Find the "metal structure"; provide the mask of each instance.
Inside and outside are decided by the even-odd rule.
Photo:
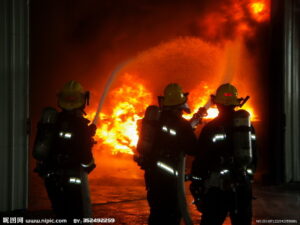
[[[285,124],[285,144],[284,148],[285,162],[285,182],[296,181],[300,181],[300,115],[299,111],[300,103],[300,74],[299,66],[300,60],[299,56],[300,40],[299,36],[300,28],[300,0],[285,0],[284,20],[284,72],[284,102]]]
[[[0,108],[0,176],[1,180],[0,191],[0,211],[7,211],[27,208],[28,190],[28,133],[27,128],[28,114],[28,77],[29,79],[28,70],[29,65],[28,46],[28,20],[29,12],[27,0],[0,0],[0,44],[1,48],[0,55]]]

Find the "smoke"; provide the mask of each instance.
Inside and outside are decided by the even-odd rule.
[[[196,86],[204,81],[209,77],[211,82],[214,83],[214,81],[219,79],[223,55],[222,50],[198,38],[184,37],[180,37],[173,40],[159,44],[158,46],[148,49],[137,56],[136,59],[131,62],[131,64],[124,68],[124,73],[128,73],[134,76],[136,76],[143,80],[146,88],[156,96],[161,95],[164,88],[167,84],[173,82],[178,83],[183,86],[184,89],[188,91],[196,88]]]
[[[76,80],[82,83],[85,88],[91,91],[91,109],[96,109],[108,77],[120,63],[132,59],[134,60],[120,72],[112,88],[117,90],[122,84],[123,75],[130,74],[141,82],[154,96],[161,95],[165,85],[171,82],[177,82],[182,85],[185,91],[189,91],[191,100],[198,99],[203,96],[208,96],[221,82],[232,82],[237,85],[242,95],[251,93],[252,98],[261,100],[263,95],[257,87],[257,83],[263,77],[262,70],[256,68],[266,64],[267,58],[263,59],[262,53],[266,50],[265,43],[267,38],[268,26],[267,21],[258,21],[251,12],[248,4],[253,0],[218,0],[210,1],[188,0],[119,0],[115,1],[107,0],[30,0],[31,13],[30,48],[31,54],[31,103],[30,107],[32,126],[31,143],[36,131],[35,127],[43,107],[56,105],[56,94],[67,80]],[[127,176],[131,170],[131,177],[141,177],[136,165],[126,156],[111,157],[100,150],[95,152],[96,160],[98,167],[92,175],[96,177],[110,175]],[[111,108],[109,96],[103,107]],[[30,166],[33,167],[33,159]],[[264,105],[262,100],[259,104]]]
[[[252,51],[259,48],[254,40],[259,39],[261,35],[259,32],[263,23],[259,23],[253,19],[248,7],[249,1],[226,0],[204,1],[191,0],[187,1],[168,1],[126,0],[113,1],[105,0],[101,1],[93,0],[82,1],[78,0],[47,0],[43,1],[31,0],[31,42],[32,88],[34,93],[32,94],[34,110],[44,107],[48,102],[52,105],[56,105],[55,95],[65,82],[72,79],[82,82],[84,87],[92,91],[92,105],[100,96],[104,88],[104,84],[107,78],[118,64],[160,44],[182,37],[193,37],[218,45],[224,45],[229,40],[234,41],[237,34],[242,32],[248,47]],[[39,98],[45,99],[42,103]]]

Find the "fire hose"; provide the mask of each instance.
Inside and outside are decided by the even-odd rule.
[[[210,107],[212,104],[212,102],[211,97],[204,106],[199,108],[198,110],[193,116],[190,121],[190,123],[192,127],[193,128],[194,128],[202,122],[203,117],[207,116],[207,111]]]
[[[131,60],[128,60],[120,64],[113,70],[108,79],[104,87],[104,90],[99,102],[97,110],[94,118],[92,123],[96,125],[96,127],[99,119],[99,115],[101,111],[107,95],[109,91],[112,84],[119,73],[124,67],[124,66],[128,64]]]
[[[179,209],[181,213],[183,219],[186,225],[193,225],[193,221],[192,221],[186,201],[185,186],[186,177],[185,172],[185,157],[183,151],[179,156],[179,160],[176,167],[174,168],[171,167],[167,164],[163,162],[159,161],[157,162],[157,166],[164,171],[176,177],[177,183],[176,181],[177,196]]]

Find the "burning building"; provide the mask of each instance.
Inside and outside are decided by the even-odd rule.
[[[30,0],[30,22],[13,20],[13,23],[30,23],[30,87],[24,79],[24,84],[29,92],[26,99],[29,104],[30,114],[24,109],[28,109],[28,104],[22,108],[28,124],[31,124],[30,143],[36,131],[35,126],[43,107],[56,104],[55,96],[62,84],[72,79],[82,82],[85,88],[91,91],[91,104],[86,110],[88,119],[94,120],[100,98],[107,91],[99,117],[96,138],[97,143],[93,150],[98,168],[90,176],[93,191],[97,189],[97,185],[105,180],[128,179],[138,180],[142,178],[142,173],[132,160],[138,138],[138,121],[142,118],[147,105],[157,104],[157,96],[161,95],[164,86],[171,82],[179,82],[189,93],[189,103],[194,113],[206,103],[219,85],[228,82],[237,86],[241,97],[250,96],[250,100],[243,107],[250,112],[258,134],[260,161],[256,179],[261,182],[283,183],[291,180],[299,181],[299,171],[300,159],[297,151],[299,130],[292,122],[299,123],[296,106],[299,86],[299,62],[296,61],[299,53],[295,50],[299,41],[299,28],[295,22],[298,17],[299,1],[244,0],[188,1],[98,1],[40,1]],[[28,145],[22,143],[29,156],[29,206],[34,209],[43,206],[37,205],[41,196],[46,196],[39,190],[41,183],[32,171],[34,164]],[[18,6],[6,1],[4,5],[10,14]],[[211,106],[207,120],[217,116],[217,109]],[[6,101],[12,110],[17,110],[10,104],[18,100]],[[94,192],[93,201],[98,202],[97,198],[99,190]],[[15,143],[15,139],[11,139],[7,136],[8,143]],[[14,149],[15,144],[5,144]],[[14,155],[10,155],[8,160],[13,160]],[[7,78],[7,82],[15,82]],[[3,202],[11,202],[11,198]]]

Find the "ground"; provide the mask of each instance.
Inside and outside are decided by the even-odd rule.
[[[294,221],[278,221],[281,220],[296,220],[300,225],[300,184],[288,184],[290,185],[274,186],[268,186],[254,185],[254,197],[256,198],[253,202],[254,213],[253,224],[269,224],[262,221],[263,220],[273,220],[268,223],[291,224],[295,224]],[[128,225],[126,224],[140,225],[147,224],[147,218],[149,211],[148,205],[146,199],[146,193],[144,187],[136,183],[135,185],[123,187],[121,186],[117,189],[113,189],[108,186],[103,186],[101,193],[103,199],[101,203],[95,204],[93,208],[95,217],[112,217],[116,218],[117,224]],[[187,190],[187,200],[192,217],[195,224],[199,224],[200,218],[200,214],[192,204],[192,197]],[[231,224],[228,217],[223,225]],[[106,197],[104,197],[104,193],[107,193]]]
[[[147,224],[147,219],[149,212],[144,185],[142,180],[135,180],[127,179],[120,180],[111,178],[109,183],[102,180],[91,180],[91,192],[93,204],[93,213],[95,218],[114,218],[116,222],[113,224],[128,225],[142,225]],[[297,183],[278,186],[268,186],[254,185],[254,195],[256,199],[253,202],[254,213],[253,224],[270,224],[274,223],[281,224],[300,224],[300,184]],[[49,208],[42,210],[21,211],[3,215],[1,216],[8,216],[12,215],[23,216],[33,218],[53,218],[53,214]],[[193,220],[195,224],[199,224],[200,218],[200,214],[192,204],[192,198],[187,190],[187,197],[188,203]],[[230,224],[228,217],[224,224]],[[264,222],[261,220],[269,220]]]

